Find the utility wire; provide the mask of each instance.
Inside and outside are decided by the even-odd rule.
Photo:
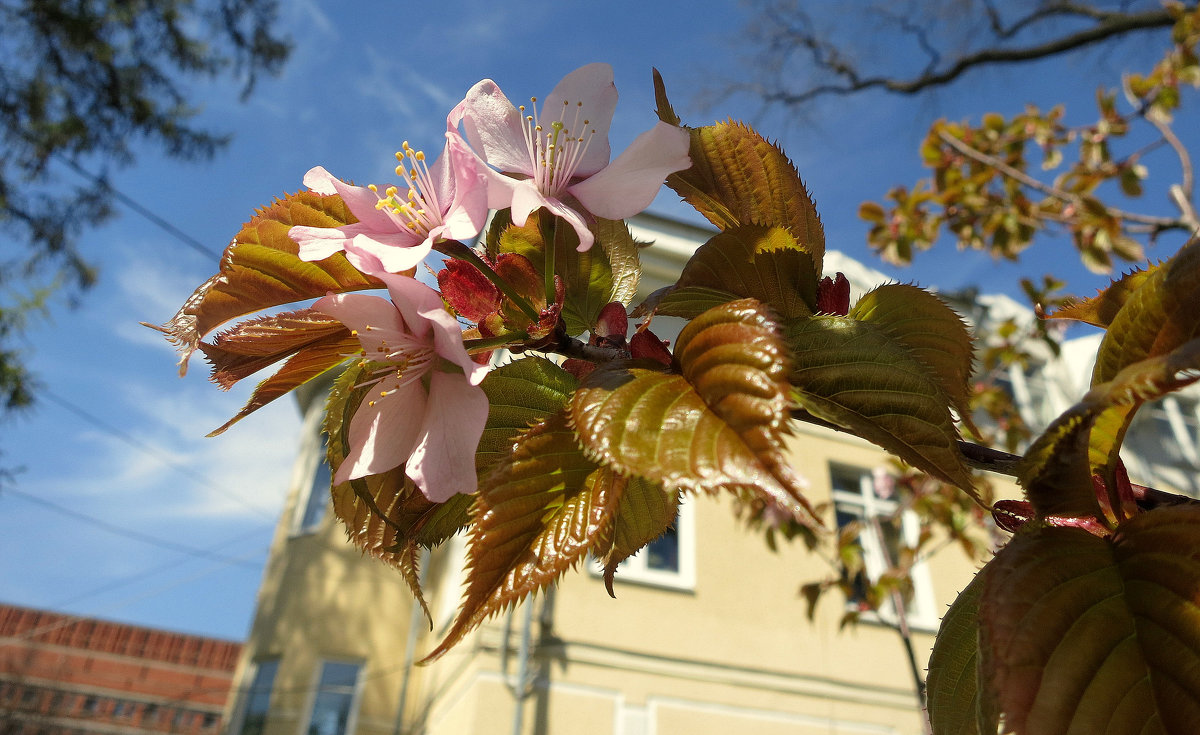
[[[210,258],[217,259],[221,258],[221,253],[215,251],[210,247],[202,243],[113,186],[108,180],[85,169],[72,159],[59,155],[59,160],[78,174],[102,188],[123,204],[175,238],[188,247]]]
[[[262,565],[244,560],[226,556],[218,553],[169,541],[129,528],[117,525],[26,492],[9,487],[0,492],[0,497],[6,494],[21,498],[26,501],[48,508],[58,513],[121,537],[191,556],[229,563],[235,563],[250,567],[257,567]]]
[[[189,467],[174,460],[171,456],[155,447],[142,441],[49,390],[44,390],[40,395],[125,443],[156,458],[173,469],[199,485],[218,492],[227,498],[271,520],[276,518],[276,513],[247,501],[242,496],[227,489]]]

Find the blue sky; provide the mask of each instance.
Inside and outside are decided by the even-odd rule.
[[[146,148],[135,167],[110,172],[115,187],[219,253],[256,207],[299,187],[303,173],[316,164],[356,182],[389,182],[400,141],[437,151],[445,113],[478,79],[493,77],[514,101],[547,93],[563,74],[593,60],[613,63],[621,98],[612,132],[615,152],[654,123],[650,67],[659,67],[684,121],[696,124],[727,117],[748,119],[770,138],[780,140],[809,184],[825,223],[829,245],[904,280],[949,288],[975,283],[1011,292],[1018,273],[1067,270],[1076,291],[1087,295],[1106,281],[1083,273],[1070,249],[1039,249],[1021,266],[994,263],[985,256],[955,254],[951,243],[902,271],[874,262],[865,247],[865,226],[854,216],[859,203],[920,175],[917,147],[932,119],[960,119],[993,109],[1012,114],[1028,101],[1050,104],[1069,88],[1076,122],[1095,112],[1091,100],[1097,84],[1114,84],[1124,56],[1089,54],[1058,67],[981,73],[931,98],[899,99],[877,94],[827,100],[807,119],[761,112],[755,100],[733,97],[707,111],[691,102],[721,75],[745,75],[736,36],[751,11],[736,3],[439,3],[420,14],[399,11],[400,4],[291,1],[282,3],[283,25],[294,35],[295,51],[281,78],[264,80],[245,104],[232,83],[196,84],[203,122],[236,135],[231,146],[211,163],[178,163]],[[185,379],[176,377],[174,349],[138,321],[164,322],[217,264],[126,209],[120,218],[83,236],[83,251],[101,267],[101,280],[76,310],[58,307],[28,334],[26,355],[47,390],[34,413],[3,425],[0,464],[17,472],[0,496],[0,601],[237,639],[248,632],[257,587],[295,452],[300,423],[292,402],[280,401],[213,440],[204,436],[240,408],[247,391],[222,393],[209,383],[200,358]],[[70,512],[210,553],[207,557],[179,553],[82,521]],[[668,191],[653,206],[659,213],[689,216]],[[845,7],[842,3],[815,4],[816,13]],[[57,170],[63,182],[76,183],[75,173]]]

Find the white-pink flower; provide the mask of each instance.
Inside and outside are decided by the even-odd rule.
[[[471,493],[477,489],[474,457],[488,414],[488,399],[478,384],[488,369],[472,361],[464,347],[461,329],[436,292],[413,278],[380,273],[392,300],[363,294],[330,294],[317,301],[312,307],[339,320],[356,333],[367,359],[387,365],[375,375],[369,391],[350,422],[348,454],[335,473],[335,484],[383,472],[404,464],[408,475],[431,501],[443,502],[458,493]]]
[[[431,165],[426,164],[424,153],[413,149],[406,142],[396,155],[399,162],[395,172],[403,179],[404,188],[390,187],[381,194],[375,186],[364,187],[352,186],[336,178],[322,167],[314,167],[304,176],[304,184],[317,193],[339,195],[357,219],[357,223],[335,228],[295,226],[288,233],[300,245],[299,258],[308,261],[322,260],[337,252],[344,252],[356,268],[368,274],[398,273],[411,269],[424,260],[435,242],[442,239],[469,240],[478,234],[487,216],[486,167],[481,165],[456,130],[448,130],[443,154]]]
[[[491,79],[481,81],[472,88],[449,118],[452,125],[460,118],[468,140],[494,170],[488,169],[488,205],[496,209],[510,207],[513,223],[524,225],[530,212],[543,208],[568,221],[579,235],[579,251],[588,250],[595,240],[581,211],[606,219],[623,219],[643,211],[650,204],[668,174],[690,167],[689,136],[685,130],[662,122],[637,137],[629,147],[611,163],[608,134],[617,99],[611,66],[598,63],[581,67],[563,78],[541,105],[541,110],[515,107]]]

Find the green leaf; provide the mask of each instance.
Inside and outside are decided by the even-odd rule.
[[[632,474],[661,483],[664,487],[694,490],[745,489],[804,523],[819,526],[782,448],[782,434],[789,411],[786,390],[786,348],[761,304],[745,299],[714,309],[689,323],[677,340],[675,357],[684,375],[667,374],[634,361],[607,363],[591,373],[576,392],[571,407],[573,425],[590,456],[624,474]]]
[[[979,606],[984,584],[984,573],[975,576],[943,616],[929,661],[927,683],[927,707],[934,735],[991,735],[997,731],[997,717],[981,693],[978,684],[979,651],[978,638],[980,628]]]
[[[1071,301],[1046,317],[1053,319],[1069,319],[1084,322],[1107,330],[1116,315],[1135,291],[1147,282],[1160,265],[1152,265],[1144,269],[1131,272],[1114,281],[1105,289],[1092,298]]]
[[[1143,513],[1125,524],[1108,540],[1078,529],[1045,527],[1018,534],[989,564],[980,606],[982,667],[981,677],[999,704],[1007,730],[1028,735],[1067,733],[1200,733],[1200,575],[1200,509],[1178,505]]]
[[[212,366],[212,380],[226,390],[239,380],[287,357],[286,363],[272,376],[259,383],[248,402],[239,413],[208,436],[218,435],[247,415],[314,378],[341,364],[351,355],[362,350],[359,341],[342,323],[321,313],[307,309],[248,320],[218,335],[212,345],[201,342],[199,346]]]
[[[1139,406],[1195,382],[1200,368],[1200,341],[1199,337],[1164,355],[1159,355],[1127,366],[1111,381],[1093,387],[1083,399],[1056,419],[1031,446],[1017,468],[1017,477],[1039,516],[1108,517],[1110,521],[1120,520],[1115,513],[1102,513],[1091,479],[1096,467],[1115,469],[1124,433]],[[1129,499],[1123,500],[1115,495],[1116,481],[1110,471],[1105,477],[1109,493],[1109,506],[1125,516],[1137,511]]]
[[[812,253],[802,248],[785,227],[737,226],[718,234],[697,249],[684,268],[677,285],[679,289],[698,288],[732,293],[739,297],[756,299],[771,306],[784,320],[810,315],[816,309],[817,272]]]
[[[848,317],[822,315],[791,322],[784,328],[795,360],[791,375],[795,398],[810,413],[869,440],[932,476],[974,493],[972,478],[957,447],[958,434],[948,404],[929,368],[915,357],[908,345],[892,336],[890,324],[859,321]]]
[[[625,487],[625,480],[584,457],[563,414],[556,414],[523,434],[510,456],[497,465],[475,501],[467,562],[467,586],[458,616],[441,643],[424,661],[436,660],[490,615],[515,604],[522,598],[553,583],[567,569],[583,559],[594,547],[607,545],[614,512]]]
[[[551,361],[535,355],[530,355],[500,366],[488,373],[480,385],[489,400],[489,415],[476,454],[476,465],[481,481],[500,462],[511,455],[515,444],[521,433],[566,407],[578,382],[573,376]]]
[[[738,295],[720,289],[697,286],[673,287],[654,303],[645,305],[652,306],[655,315],[671,316],[692,319],[710,309],[738,299]]]
[[[823,229],[811,197],[794,167],[778,146],[767,141],[749,126],[732,121],[689,130],[691,137],[690,153],[692,168],[669,175],[666,183],[718,228],[724,230],[743,225],[786,227],[801,246],[811,255],[815,272],[820,274],[825,246]]]
[[[600,246],[578,253],[578,236],[563,220],[554,219],[554,271],[562,278],[565,289],[562,317],[570,335],[577,335],[590,330],[594,325],[601,309],[613,300],[626,303],[636,292],[640,267],[637,254],[637,245],[624,223],[606,220],[599,221],[594,228]],[[509,225],[498,238],[498,253],[512,252],[522,255],[532,263],[539,276],[544,277],[546,246],[540,221],[544,214],[536,213],[530,216],[525,226]],[[610,256],[618,263],[615,274]]]
[[[318,262],[303,262],[297,257],[298,245],[287,236],[291,226],[335,227],[357,222],[338,196],[304,191],[288,195],[259,210],[234,238],[223,254],[219,272],[199,287],[170,321],[158,328],[181,350],[180,373],[185,374],[189,357],[197,348],[202,337],[228,320],[268,308],[322,296],[329,292],[340,292],[383,287],[382,283],[359,272],[339,253]]]
[[[613,581],[619,564],[665,533],[675,521],[680,501],[679,490],[666,490],[662,486],[639,477],[629,478],[614,517],[611,544],[599,557],[604,567],[604,578],[607,591],[614,598]]]
[[[1200,311],[1200,239],[1193,239],[1161,267],[1152,270],[1131,285],[1136,287],[1124,300],[1111,322],[1098,350],[1092,381],[1093,386],[1109,381],[1126,366],[1152,356],[1164,354],[1200,335],[1200,320],[1195,317]]]
[[[897,343],[904,346],[917,361],[928,368],[925,372],[935,380],[942,394],[963,421],[969,421],[971,412],[969,380],[973,369],[974,344],[969,330],[959,315],[934,294],[915,286],[904,284],[885,284],[865,294],[849,311],[848,317],[879,326]]]

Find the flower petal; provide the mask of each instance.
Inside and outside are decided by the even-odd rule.
[[[348,437],[349,451],[333,477],[336,484],[389,470],[407,462],[422,439],[423,427],[422,417],[426,414],[428,399],[421,380],[410,380],[401,385],[393,375],[374,385],[352,418]]]
[[[407,460],[406,471],[430,501],[442,503],[457,493],[471,493],[477,491],[477,477],[473,459],[488,416],[488,400],[482,389],[468,382],[464,375],[434,371],[431,378],[429,399],[419,442]]]
[[[579,105],[588,122],[587,129],[593,131],[586,153],[574,173],[578,176],[588,176],[602,169],[608,164],[611,154],[608,135],[617,102],[618,95],[613,79],[612,66],[604,63],[592,63],[579,68],[565,76],[543,102],[541,113],[545,126],[550,120],[559,119],[565,108],[569,110]],[[573,115],[570,111],[564,120],[570,129]],[[578,136],[586,133],[582,130],[571,130],[572,135]]]
[[[368,188],[350,185],[335,177],[322,167],[318,166],[308,170],[302,182],[315,192],[328,195],[335,194],[339,196],[365,229],[387,231],[395,231],[397,228],[388,215],[376,209],[377,195]]]
[[[472,87],[459,107],[465,133],[474,148],[482,153],[487,163],[503,171],[533,176],[534,170],[525,138],[523,116],[491,79],[485,79]]]
[[[340,321],[355,333],[368,356],[373,356],[382,346],[400,344],[410,332],[395,305],[384,298],[365,294],[343,293],[327,295],[315,302],[311,307]]]
[[[608,166],[589,178],[567,188],[590,213],[602,218],[620,220],[641,212],[650,205],[668,174],[689,168],[692,164],[688,153],[690,141],[688,133],[682,129],[660,121],[655,127],[639,135],[624,152]]]
[[[428,237],[420,241],[413,239],[414,235],[402,231],[392,235],[369,234],[358,234],[345,247],[346,253],[365,254],[375,257],[385,273],[400,273],[413,269],[428,256],[432,249],[432,239]],[[378,277],[379,273],[367,273]]]

